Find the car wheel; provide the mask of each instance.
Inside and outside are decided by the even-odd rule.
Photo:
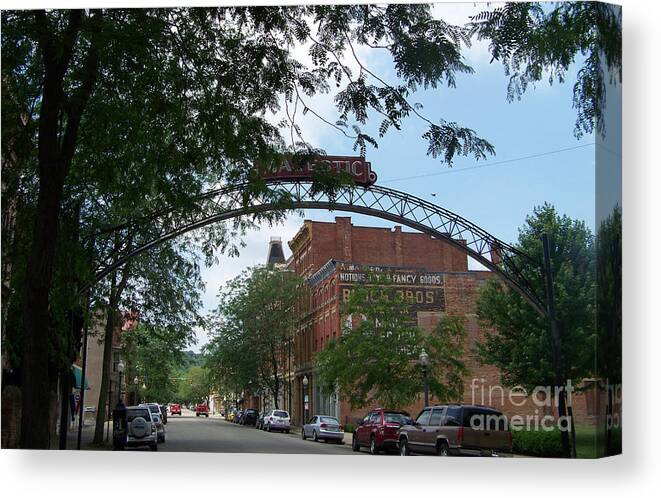
[[[352,449],[355,453],[356,452],[360,451],[360,446],[357,439],[356,434],[353,434],[352,439]]]
[[[399,454],[402,456],[406,456],[410,455],[410,451],[409,449],[407,440],[405,438],[401,438],[399,442]]]
[[[288,429],[284,431],[286,432],[284,433],[289,434],[290,432],[290,430]]]
[[[150,446],[151,451],[157,451],[158,449],[158,445],[156,443],[152,443]]]
[[[380,451],[379,450],[377,446],[376,441],[374,436],[373,435],[370,439],[370,445],[369,450],[370,448],[370,454],[374,455],[378,455]]]
[[[305,435],[305,431],[306,430],[302,429],[301,434],[303,440],[306,440],[307,438],[306,433]]]
[[[442,441],[437,444],[437,455],[440,456],[449,456],[449,447],[447,443],[447,442]]]
[[[196,417],[199,417],[199,413],[196,413]]]
[[[316,442],[318,442],[318,436],[316,430],[313,430],[313,440]]]

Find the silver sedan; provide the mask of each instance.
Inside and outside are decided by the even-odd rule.
[[[316,441],[322,440],[325,441],[334,441],[340,444],[343,444],[344,432],[340,422],[334,417],[323,415],[315,415],[303,426],[302,435],[302,439],[305,440],[309,437]]]

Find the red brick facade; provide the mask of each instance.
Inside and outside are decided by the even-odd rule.
[[[476,320],[475,301],[479,287],[487,279],[496,277],[490,271],[469,271],[466,254],[450,243],[433,238],[425,234],[403,232],[399,226],[393,229],[353,226],[349,217],[336,217],[336,223],[305,221],[303,226],[289,244],[292,252],[288,268],[309,279],[310,291],[309,298],[295,342],[295,363],[294,398],[291,409],[294,423],[300,423],[305,409],[304,395],[308,395],[307,414],[323,413],[338,415],[343,423],[353,422],[362,417],[369,407],[354,411],[340,397],[326,396],[319,392],[316,382],[313,359],[314,353],[321,350],[331,338],[338,337],[341,329],[341,304],[351,284],[345,272],[353,265],[385,267],[394,274],[405,272],[413,282],[415,275],[424,275],[412,286],[401,285],[401,292],[409,292],[419,305],[413,305],[419,328],[431,331],[443,313],[466,317],[468,337],[465,362],[470,371],[466,379],[462,402],[490,405],[502,410],[508,415],[537,416],[528,422],[533,424],[545,415],[554,413],[551,408],[543,405],[543,393],[538,393],[535,404],[530,396],[522,396],[520,390],[501,389],[499,371],[496,367],[480,365],[472,353],[473,344],[486,332]],[[591,394],[573,396],[573,409],[578,422],[592,422],[599,399]],[[423,400],[406,408],[414,416],[422,408]],[[308,379],[307,390],[301,382],[305,375]],[[428,285],[431,275],[435,283]]]

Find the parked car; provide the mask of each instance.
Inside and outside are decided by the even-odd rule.
[[[127,407],[127,418],[128,426],[126,446],[130,447],[145,446],[149,446],[152,451],[157,451],[158,447],[158,436],[156,426],[152,419],[152,415],[148,407],[144,405],[132,406]]]
[[[243,415],[244,411],[242,410],[238,410],[240,411],[237,411],[235,416],[234,419],[234,423],[241,424],[241,422]]]
[[[241,424],[244,425],[249,425],[254,426],[256,422],[258,417],[258,413],[257,410],[253,409],[249,409],[245,410],[241,419]]]
[[[288,412],[284,410],[272,410],[268,412],[264,419],[264,430],[270,432],[276,430],[283,432],[289,433],[290,429],[290,417]]]
[[[156,427],[157,433],[157,443],[165,443],[166,433],[165,427],[162,420],[160,414],[151,413],[152,420]]]
[[[138,406],[144,406],[148,407],[152,417],[153,421],[156,426],[158,434],[158,442],[165,442],[165,434],[164,425],[161,413],[161,406],[156,403],[145,403]]]
[[[302,439],[305,440],[309,437],[315,441],[322,440],[326,442],[331,441],[341,444],[343,443],[344,433],[343,429],[338,419],[334,417],[323,415],[315,415],[307,423],[303,425],[302,432]]]
[[[402,426],[399,435],[399,448],[401,456],[407,455],[412,452],[442,455],[461,455],[490,456],[511,455],[512,447],[512,436],[505,416],[498,410],[484,406],[468,405],[438,405],[424,408],[413,423]]]
[[[258,429],[263,429],[264,419],[267,414],[268,413],[264,411],[260,413],[256,422],[255,427]]]
[[[371,454],[375,455],[383,451],[394,450],[398,450],[398,432],[401,427],[412,422],[410,415],[404,411],[378,408],[369,412],[363,419],[356,428],[352,437],[352,449],[359,452],[361,447],[368,447]]]
[[[144,406],[148,407],[151,413],[154,414],[160,415],[161,413],[160,406],[156,403],[142,403],[138,406]]]
[[[195,405],[195,409],[196,417],[202,416],[206,416],[208,419],[209,413],[208,405],[205,403],[199,403]]]
[[[165,426],[167,423],[167,407],[164,405],[157,405],[159,406],[162,422]]]
[[[182,414],[181,409],[181,405],[177,403],[174,403],[170,405],[170,414],[173,415],[177,415],[181,416]]]

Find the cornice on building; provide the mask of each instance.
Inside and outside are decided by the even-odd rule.
[[[303,225],[301,228],[288,244],[293,254],[300,250],[305,244],[312,239],[311,220],[305,220]]]

